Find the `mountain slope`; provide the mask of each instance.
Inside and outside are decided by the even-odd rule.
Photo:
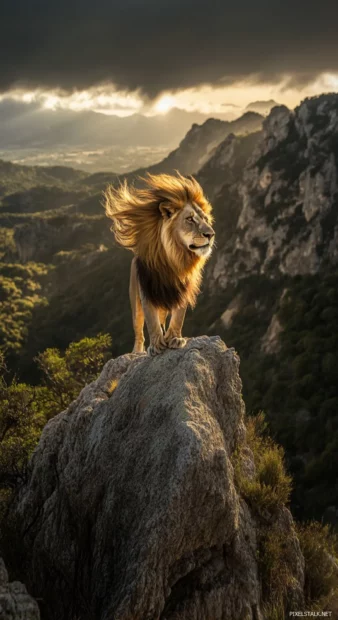
[[[82,171],[77,170],[63,166],[44,167],[36,166],[24,166],[5,161],[0,159],[0,198],[16,191],[26,190],[39,185],[63,187],[73,185],[86,177],[86,173]]]
[[[330,481],[338,476],[335,454],[338,440],[337,410],[338,398],[335,370],[337,366],[338,268],[337,174],[338,114],[338,95],[327,95],[306,100],[293,112],[283,106],[275,107],[263,123],[263,130],[247,135],[229,135],[229,127],[212,120],[189,133],[170,161],[178,163],[186,152],[191,166],[201,164],[201,158],[208,149],[209,156],[196,174],[214,205],[217,247],[205,270],[204,289],[193,312],[188,312],[185,324],[185,335],[219,334],[240,352],[245,399],[250,413],[265,408],[272,429],[287,451],[288,464],[297,480],[293,503],[297,516],[323,518],[338,524],[338,496]],[[43,260],[49,276],[42,283],[29,280],[29,287],[44,286],[38,296],[47,299],[47,305],[36,304],[29,312],[25,307],[25,331],[21,326],[19,354],[14,363],[32,379],[32,356],[49,346],[65,347],[74,339],[109,329],[112,335],[114,356],[131,349],[132,332],[127,288],[131,255],[115,247],[108,222],[100,212],[101,190],[113,177],[104,173],[80,179],[74,187],[89,193],[85,198],[51,211],[28,213],[1,213],[0,224],[3,228],[3,260]],[[5,261],[2,269],[7,307],[17,307],[18,319],[22,322],[20,291],[27,285],[9,287]],[[167,160],[162,169],[171,173]],[[135,172],[127,178],[135,180]]]
[[[261,115],[252,112],[248,112],[236,120],[229,122],[212,119],[208,120],[200,126],[194,124],[176,150],[171,153],[160,163],[151,167],[151,171],[155,174],[161,172],[174,172],[177,168],[183,174],[195,174],[206,162],[209,158],[212,152],[230,133],[239,134],[247,134],[261,129],[262,119]]]

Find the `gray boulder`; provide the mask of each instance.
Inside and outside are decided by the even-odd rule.
[[[165,352],[153,359],[143,354],[129,354],[109,361],[97,381],[85,387],[75,402],[47,424],[31,462],[31,476],[19,499],[16,514],[22,525],[32,591],[43,600],[47,620],[257,620],[262,617],[260,609],[261,588],[257,555],[257,525],[254,517],[236,489],[231,459],[237,447],[245,445],[244,407],[238,370],[239,358],[218,338],[201,337],[189,340],[185,349]],[[292,519],[284,515],[284,533],[293,541],[295,552],[294,584],[296,593],[302,591],[302,558],[292,530]],[[254,466],[250,450],[246,450],[248,476],[253,474]]]
[[[0,557],[0,620],[39,620],[40,618],[39,610],[36,601],[31,598],[27,592],[26,587],[21,583],[17,581],[9,583],[7,570],[3,561]]]

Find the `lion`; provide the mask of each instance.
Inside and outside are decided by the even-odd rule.
[[[135,337],[133,352],[144,352],[144,322],[146,322],[150,342],[147,352],[151,355],[157,355],[167,348],[174,349],[184,347],[187,340],[181,335],[186,311],[189,304],[193,309],[200,289],[203,268],[212,251],[215,235],[212,225],[212,207],[204,195],[202,188],[193,176],[185,177],[179,173],[175,176],[164,174],[153,175],[148,173],[146,177],[138,179],[145,183],[145,187],[137,189],[134,185],[128,186],[126,179],[118,188],[109,186],[105,192],[105,209],[107,216],[113,220],[112,228],[117,242],[122,246],[131,250],[134,254],[131,266],[129,291]],[[171,315],[168,328],[166,328],[167,316]]]

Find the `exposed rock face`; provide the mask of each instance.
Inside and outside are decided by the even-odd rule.
[[[226,328],[230,327],[232,323],[235,316],[237,315],[241,308],[241,296],[237,295],[230,303],[226,309],[221,316],[221,320],[223,324]]]
[[[227,136],[223,142],[212,152],[209,159],[199,171],[197,177],[212,203],[215,220],[216,235],[218,247],[227,250],[229,246],[229,242],[236,233],[236,227],[242,207],[242,198],[239,190],[243,172],[248,160],[259,140],[261,135],[260,130],[245,136],[237,136],[233,133]],[[211,273],[213,266],[217,272],[217,261],[220,255],[222,265],[224,260],[223,252],[217,251],[208,264],[208,271]]]
[[[277,315],[275,313],[272,318],[267,331],[262,339],[261,346],[261,350],[265,353],[269,354],[278,353],[280,349],[279,335],[282,331],[282,326]]]
[[[284,274],[291,276],[317,273],[324,265],[338,265],[338,191],[337,176],[338,154],[338,95],[324,95],[305,100],[293,113],[284,106],[275,107],[263,123],[263,134],[242,173],[242,179],[234,184],[229,194],[241,196],[236,226],[227,247],[221,249],[213,279],[224,287],[231,281],[254,274],[264,274],[274,277]],[[224,178],[228,176],[227,165],[224,165]]]
[[[35,600],[28,595],[26,588],[22,583],[16,581],[9,584],[7,571],[2,559],[0,557],[0,620],[40,620],[38,605]]]
[[[237,136],[231,132],[209,155],[208,161],[201,167],[198,173],[198,179],[212,201],[218,200],[222,193],[222,189],[227,186],[232,185],[240,181],[244,167],[259,139],[261,132],[257,131],[245,136]],[[212,206],[217,209],[217,204]],[[219,223],[223,223],[221,219]]]
[[[152,359],[144,354],[123,356],[107,363],[99,379],[85,388],[71,407],[48,423],[32,460],[30,480],[19,499],[17,514],[22,523],[33,592],[44,599],[48,620],[203,620],[260,619],[261,615],[256,521],[235,487],[231,458],[236,448],[245,445],[245,431],[237,355],[218,338],[200,337],[189,341],[184,349],[166,352]],[[303,576],[301,555],[289,512],[285,508],[280,515],[285,538],[292,541],[294,561],[294,601],[300,605]],[[245,459],[248,476],[255,470],[251,453],[247,448]]]

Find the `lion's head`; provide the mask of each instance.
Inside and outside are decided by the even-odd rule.
[[[161,230],[161,238],[163,245],[169,257],[172,253],[175,262],[175,255],[179,250],[183,249],[196,256],[203,258],[208,258],[211,253],[215,234],[211,224],[211,218],[202,209],[195,200],[188,201],[183,208],[176,210],[171,205],[161,204],[160,209],[164,221]]]
[[[214,241],[214,231],[212,227],[212,209],[199,184],[192,176],[188,178],[178,174],[174,176],[165,174],[153,175],[149,174],[140,180],[146,185],[142,188],[128,185],[126,181],[117,188],[110,186],[105,193],[105,205],[106,213],[113,221],[113,229],[116,239],[119,244],[132,250],[139,259],[152,270],[160,274],[164,281],[177,278],[181,280],[188,278],[196,283],[195,291],[192,295],[191,300],[197,292],[201,269],[211,252]]]

